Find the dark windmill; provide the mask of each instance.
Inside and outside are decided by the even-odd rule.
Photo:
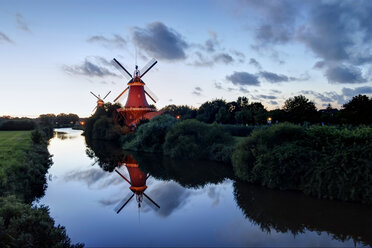
[[[101,98],[99,94],[98,95],[98,96],[94,94],[94,93],[90,91],[91,94],[97,98],[97,106],[93,109],[93,113],[97,108],[102,108],[104,105],[104,101],[106,98],[111,92],[111,91],[108,92],[105,97]]]

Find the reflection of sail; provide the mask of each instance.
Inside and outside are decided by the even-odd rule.
[[[134,193],[129,193],[127,197],[124,198],[122,202],[119,203],[117,207],[115,207],[115,211],[118,213],[130,202],[135,194],[138,205],[138,208],[141,208],[143,200],[145,202],[155,210],[161,207],[146,194],[144,192],[147,188],[146,181],[148,176],[140,170],[138,165],[136,161],[132,155],[126,155],[124,160],[119,163],[119,167],[124,165],[127,169],[129,174],[130,180],[121,173],[116,168],[115,170],[126,182],[130,184],[129,189]]]
[[[237,203],[244,213],[247,218],[256,223],[264,230],[268,232],[272,230],[285,233],[289,231],[296,235],[307,230],[320,232],[324,231],[332,235],[334,239],[344,241],[352,238],[356,242],[362,242],[363,244],[372,245],[372,237],[370,232],[372,224],[372,214],[371,207],[352,203],[316,199],[292,192],[287,192],[271,190],[241,182],[234,182],[234,193]]]

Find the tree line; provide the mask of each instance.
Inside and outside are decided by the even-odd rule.
[[[267,124],[269,119],[272,123],[289,122],[297,124],[311,123],[338,124],[349,124],[353,125],[368,124],[372,124],[372,99],[365,95],[354,96],[350,101],[344,104],[340,110],[334,108],[329,104],[326,109],[318,110],[313,102],[302,95],[298,95],[285,100],[284,107],[268,111],[261,102],[255,102],[249,103],[248,97],[239,97],[236,101],[226,102],[225,100],[219,99],[205,102],[197,109],[184,105],[180,106],[172,105],[165,106],[162,110],[166,113],[181,119],[195,119],[207,123],[211,123],[215,122],[223,124],[233,124],[258,125]]]

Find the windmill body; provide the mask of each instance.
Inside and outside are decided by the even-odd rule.
[[[137,65],[133,75],[133,77],[115,58],[113,61],[115,65],[129,81],[127,84],[129,86],[113,101],[115,102],[125,97],[125,93],[127,93],[127,99],[125,104],[123,108],[117,109],[117,113],[121,116],[124,121],[124,124],[128,126],[134,126],[142,119],[150,119],[156,116],[161,114],[163,112],[158,112],[153,108],[151,108],[147,101],[146,94],[150,99],[156,103],[155,97],[151,96],[149,92],[145,88],[145,84],[142,78],[158,61],[154,60],[150,61],[142,70],[143,72],[141,75]]]
[[[106,95],[105,97],[101,98],[99,94],[98,95],[98,96],[92,92],[90,92],[93,96],[97,98],[97,105],[93,110],[93,111],[99,108],[103,108],[104,106],[104,101],[106,98],[111,92],[110,90]]]
[[[141,171],[137,162],[132,156],[133,155],[129,155],[124,158],[124,160],[118,164],[120,168],[123,164],[127,169],[129,174],[129,179],[128,179],[116,169],[115,170],[130,186],[129,188],[132,193],[129,193],[128,196],[123,199],[115,209],[118,214],[130,201],[136,195],[136,200],[139,208],[141,208],[143,200],[151,207],[155,210],[159,209],[161,207],[157,203],[150,198],[145,192],[147,188],[146,182],[148,175]]]

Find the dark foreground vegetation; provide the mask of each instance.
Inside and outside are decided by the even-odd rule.
[[[67,236],[64,227],[60,226],[54,227],[54,221],[49,215],[49,211],[47,207],[34,207],[30,204],[36,199],[44,194],[46,182],[46,173],[52,163],[47,147],[51,132],[50,128],[46,126],[41,126],[33,131],[1,131],[0,158],[0,247],[80,247],[83,245],[71,245],[70,240]]]
[[[304,97],[300,96],[288,99],[281,110],[266,111],[261,103],[249,103],[247,98],[241,97],[235,102],[226,103],[223,99],[204,103],[198,110],[183,106],[169,105],[163,109],[165,113],[139,125],[135,132],[122,135],[123,129],[113,121],[112,117],[117,105],[105,105],[104,109],[98,110],[87,122],[85,132],[86,138],[113,140],[121,144],[124,149],[134,151],[159,153],[175,159],[202,160],[212,160],[232,165],[235,175],[244,181],[282,190],[298,190],[314,197],[362,202],[368,204],[372,204],[372,129],[368,125],[372,125],[372,99],[359,95],[344,105],[342,110],[338,111],[329,107],[322,111],[317,111],[314,104]]]

